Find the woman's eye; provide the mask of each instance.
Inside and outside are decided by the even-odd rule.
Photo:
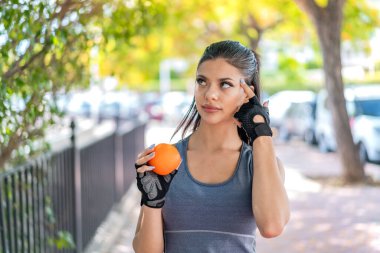
[[[224,82],[221,84],[222,88],[226,88],[233,87],[233,85],[227,82]]]
[[[203,79],[196,79],[197,84],[202,85],[202,86],[207,84],[206,83]]]

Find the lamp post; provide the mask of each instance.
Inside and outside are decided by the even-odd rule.
[[[170,58],[164,60],[160,62],[160,70],[159,74],[160,86],[160,93],[163,94],[171,90],[171,79],[170,72],[172,69],[178,72],[182,72],[186,70],[188,68],[188,64],[185,60],[176,58]]]

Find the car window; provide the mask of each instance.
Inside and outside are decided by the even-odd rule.
[[[357,110],[357,114],[361,114],[363,115],[380,117],[380,99],[373,99],[369,100],[357,100],[355,104],[356,104]]]

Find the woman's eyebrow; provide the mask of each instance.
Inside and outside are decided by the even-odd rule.
[[[222,81],[226,81],[227,80],[234,81],[234,79],[227,77],[223,78],[220,78],[217,80]],[[197,78],[204,78],[202,79],[208,80],[208,78],[206,76],[199,74],[198,73]]]
[[[221,78],[218,80],[223,81],[230,80],[231,81],[235,81],[231,78],[225,77],[227,78]]]

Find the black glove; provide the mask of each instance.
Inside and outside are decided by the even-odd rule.
[[[236,118],[243,124],[241,125],[247,136],[249,141],[249,144],[252,145],[255,139],[260,136],[273,136],[270,126],[269,111],[267,107],[263,107],[257,97],[253,96],[247,103],[243,104],[238,112],[233,116]],[[253,122],[253,118],[257,115],[264,116],[265,122],[261,122],[257,123]]]
[[[137,186],[142,194],[141,202],[140,205],[145,205],[152,208],[159,208],[163,207],[165,200],[165,196],[169,189],[172,180],[176,174],[178,170],[174,170],[174,171],[167,175],[163,176],[157,174],[151,171],[147,171],[143,173],[137,173]],[[139,165],[135,164],[136,169],[146,164]]]

